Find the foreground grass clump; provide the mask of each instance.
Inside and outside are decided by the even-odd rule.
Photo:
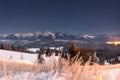
[[[80,66],[81,63],[79,61],[75,61],[75,63],[71,63],[70,65],[70,62],[65,60],[61,58],[57,61],[50,61],[49,63],[45,64],[40,64],[36,63],[32,64],[27,62],[21,62],[21,63],[16,61],[10,60],[0,60],[0,80],[89,80],[87,79],[92,80],[120,80],[119,75],[120,77],[120,64],[112,65],[101,65],[95,64],[91,66],[87,64],[89,64],[89,62],[87,62],[84,66]],[[111,72],[114,72],[112,75]]]

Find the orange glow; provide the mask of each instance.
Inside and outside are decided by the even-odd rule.
[[[115,46],[119,45],[118,44],[118,42],[114,42]]]
[[[114,44],[116,46],[120,44],[120,41],[115,41],[113,42],[105,42],[108,44]]]

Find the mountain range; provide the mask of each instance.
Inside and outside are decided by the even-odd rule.
[[[0,39],[6,39],[21,40],[29,40],[42,39],[46,39],[44,38],[49,39],[73,39],[71,40],[78,39],[83,39],[81,38],[88,39],[93,39],[97,38],[97,35],[82,34],[78,35],[68,34],[57,32],[53,33],[49,31],[43,32],[37,31],[39,32],[33,33],[20,33],[6,34],[0,35]],[[106,35],[98,35],[101,36],[106,37]]]
[[[55,33],[48,31],[43,32],[37,31],[39,32],[31,33],[18,33],[8,34],[0,35],[0,43],[6,43],[21,45],[25,45],[29,46],[27,45],[32,46],[30,45],[34,46],[32,45],[38,46],[49,45],[49,46],[54,44],[55,45],[65,45],[67,43],[73,42],[73,41],[80,44],[85,43],[103,43],[107,41],[109,41],[120,40],[120,34],[112,35],[101,34],[97,35],[83,34],[75,35],[71,34],[67,34],[59,32],[53,32]]]

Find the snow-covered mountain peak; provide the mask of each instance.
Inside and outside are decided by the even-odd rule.
[[[31,37],[35,35],[32,33],[23,33],[25,34],[22,34],[22,37],[26,38],[24,37]]]
[[[81,35],[81,37],[86,38],[92,38],[93,39],[97,36],[85,34],[83,35]]]
[[[47,31],[42,34],[45,36],[53,36],[51,37],[55,38],[55,34],[49,31]]]
[[[46,37],[47,40],[47,37],[51,38],[55,38],[56,37],[55,34],[49,31],[43,32],[37,31],[39,32],[33,33],[16,33],[12,34],[14,33],[5,35],[0,35],[0,38],[3,39],[35,39],[42,38]]]
[[[35,33],[34,34],[35,37],[40,37],[38,36],[42,35],[42,32],[39,31]]]
[[[55,33],[56,34],[62,36],[63,36],[63,33],[59,32]]]
[[[13,34],[14,36],[18,38],[22,37],[22,33],[17,33]]]
[[[14,37],[21,38],[31,37],[35,35],[32,33],[16,33],[14,34],[10,34],[13,35]]]
[[[43,33],[39,31],[34,34],[38,35],[41,35]]]
[[[5,34],[1,35],[1,37],[5,38],[9,36],[8,34]]]

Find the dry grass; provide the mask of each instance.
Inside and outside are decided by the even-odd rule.
[[[71,75],[71,79],[69,80],[89,80],[87,79],[92,80],[101,80],[100,78],[103,72],[108,70],[115,69],[120,69],[120,64],[112,65],[101,65],[95,64],[91,66],[87,64],[89,64],[89,62],[84,65],[85,66],[80,66],[80,62],[77,62],[77,61],[71,65],[66,66],[66,68],[64,65],[64,68],[62,70],[67,74]],[[120,71],[119,74],[119,76],[117,76],[117,80],[120,80],[120,76],[119,78],[120,74]],[[108,80],[104,78],[106,77],[102,77],[102,80],[106,80]]]
[[[67,61],[61,58],[60,58],[58,62],[52,63],[47,65],[47,66],[44,64],[36,64],[38,63],[32,64],[19,63],[17,62],[11,61],[5,60],[7,61],[0,60],[0,68],[1,72],[0,73],[0,78],[1,76],[12,75],[22,71],[27,72],[31,72],[35,74],[34,76],[39,73],[42,72],[48,72],[53,70],[57,70],[59,71],[59,75],[61,76],[65,76],[66,80],[89,80],[87,79],[92,80],[102,80],[100,79],[106,80],[105,78],[101,76],[101,73],[105,70],[116,69],[120,69],[120,64],[112,65],[101,65],[95,64],[91,66],[87,64],[89,64],[89,62],[87,62],[84,66],[80,66],[81,62],[80,64],[80,61],[75,61],[75,63],[73,63],[70,65],[69,65],[70,63],[68,59]],[[120,80],[118,77],[117,80]],[[29,74],[28,78],[30,76]],[[30,80],[32,80],[31,78]]]

